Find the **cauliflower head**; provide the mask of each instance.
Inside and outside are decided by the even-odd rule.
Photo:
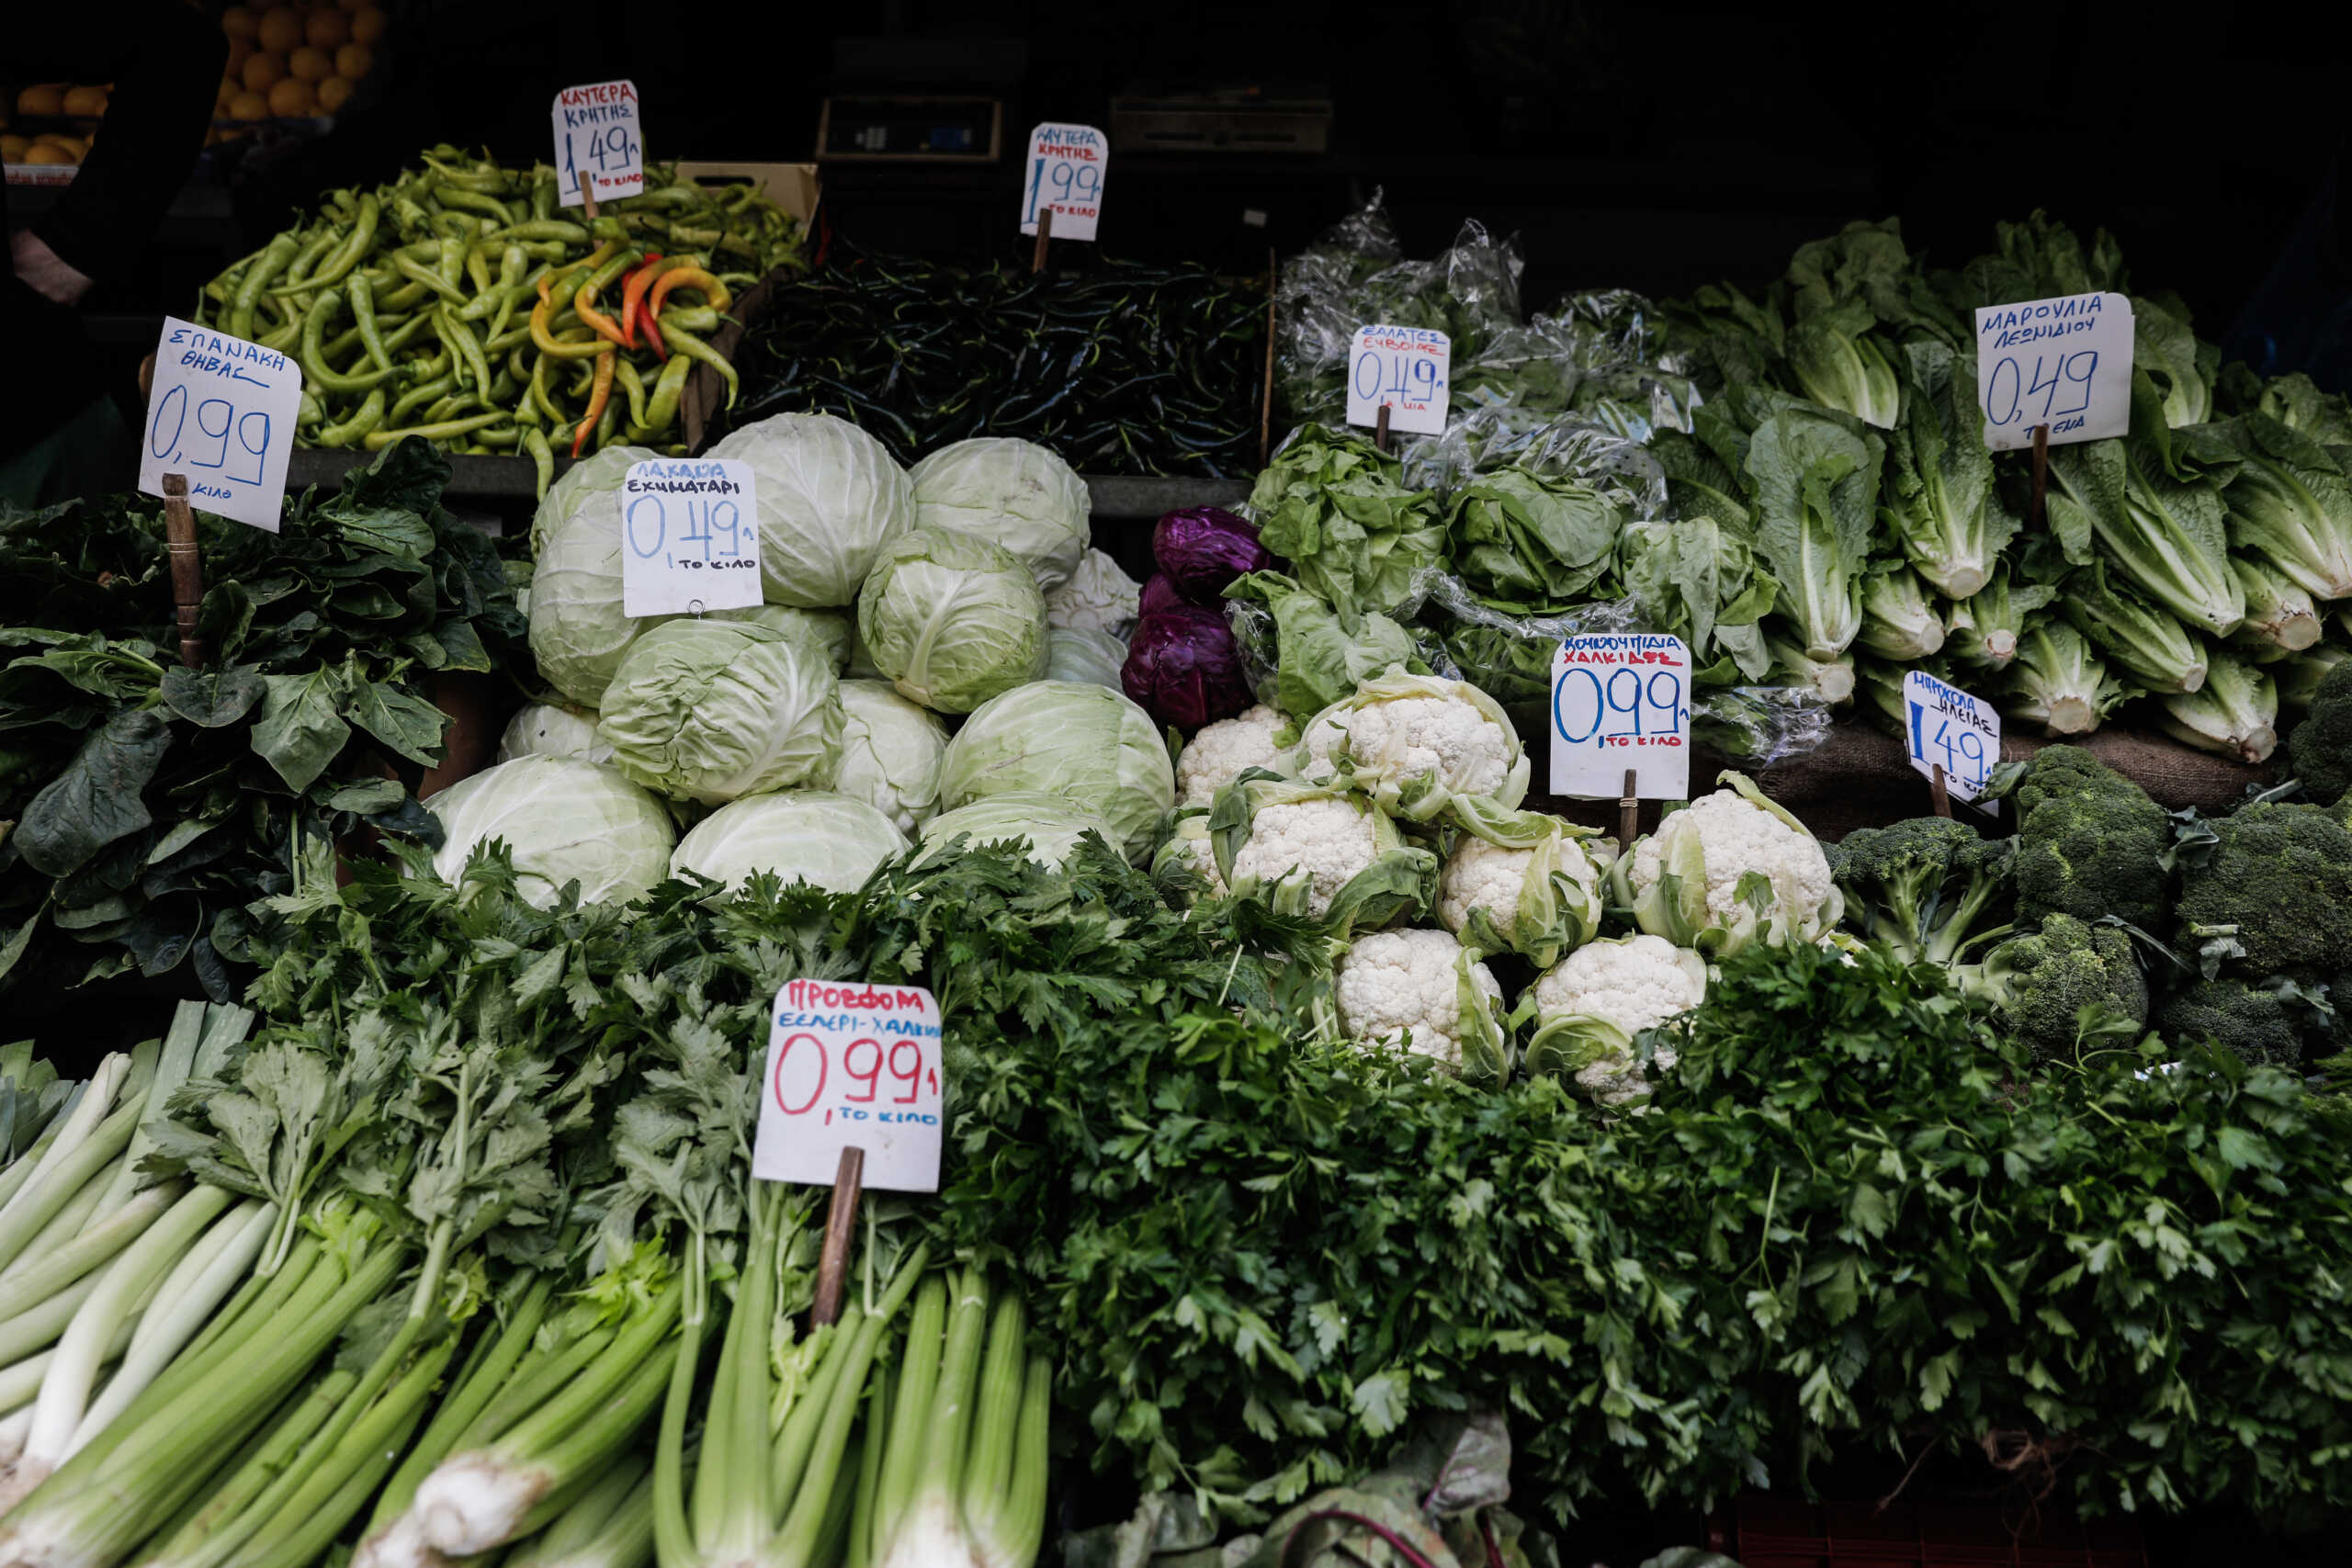
[[[1355,694],[1318,714],[1306,727],[1291,765],[1305,777],[1318,782],[1340,780],[1369,791],[1384,808],[1406,819],[1427,820],[1450,813],[1464,828],[1515,808],[1526,792],[1531,766],[1506,714],[1490,696],[1465,682],[1398,671],[1365,682]]]
[[[1539,1028],[1529,1047],[1530,1069],[1562,1073],[1599,1103],[1619,1106],[1647,1097],[1649,1081],[1634,1049],[1635,1036],[1703,1003],[1708,972],[1703,957],[1652,934],[1640,934],[1622,939],[1595,942],[1578,949],[1541,976],[1532,988]],[[1672,1067],[1676,1055],[1662,1047],[1654,1059],[1660,1071]]]
[[[1565,822],[1547,818],[1552,828],[1532,844],[1497,843],[1466,833],[1441,869],[1438,912],[1445,927],[1485,953],[1507,949],[1524,954],[1539,965],[1547,965],[1596,934],[1602,918],[1601,870]]]
[[[1273,739],[1289,722],[1279,711],[1261,704],[1252,705],[1238,716],[1204,726],[1182,750],[1177,761],[1178,807],[1209,805],[1219,788],[1250,767],[1274,767],[1282,752]]]
[[[1266,805],[1256,812],[1246,844],[1233,856],[1233,880],[1272,885],[1302,874],[1306,886],[1306,912],[1318,918],[1328,914],[1342,887],[1371,866],[1379,854],[1374,817],[1361,806],[1341,796],[1327,796],[1295,802]]]
[[[1359,939],[1340,961],[1334,982],[1334,998],[1341,1026],[1351,1037],[1411,1050],[1459,1069],[1464,1065],[1465,1043],[1475,1055],[1499,1057],[1500,1031],[1494,1013],[1501,999],[1501,989],[1486,965],[1476,961],[1449,932],[1428,930],[1404,930],[1370,934]]]
[[[1837,924],[1845,905],[1820,844],[1795,818],[1739,773],[1722,775],[1730,785],[1672,813],[1618,863],[1625,895],[1644,932],[1714,954],[1726,955],[1758,941],[1774,946],[1817,940]]]

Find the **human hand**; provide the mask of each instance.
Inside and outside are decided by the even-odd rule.
[[[91,288],[94,280],[59,257],[44,242],[28,230],[17,230],[10,235],[10,253],[13,273],[32,289],[57,303],[70,307],[79,302]]]

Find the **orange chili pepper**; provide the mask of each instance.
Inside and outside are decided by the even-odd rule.
[[[624,278],[623,308],[620,323],[625,344],[633,349],[637,346],[637,327],[646,292],[659,274],[655,266],[662,258],[659,253],[650,253],[640,265],[631,269]]]
[[[657,310],[670,291],[678,287],[693,287],[703,292],[708,304],[715,310],[725,310],[732,299],[723,284],[707,271],[698,267],[682,266],[662,273],[653,285],[650,293],[651,302]]]
[[[610,316],[595,309],[594,283],[583,282],[576,291],[572,302],[575,312],[581,321],[616,346],[627,346],[619,326]]]
[[[598,356],[594,370],[590,402],[585,416],[577,428],[570,455],[575,458],[580,457],[586,442],[596,427],[609,401],[615,378],[618,349],[617,345],[605,347]]]

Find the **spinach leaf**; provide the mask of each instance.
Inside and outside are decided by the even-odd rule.
[[[265,680],[251,666],[221,671],[198,671],[176,665],[165,671],[160,685],[164,702],[175,715],[202,728],[216,728],[233,724],[243,717],[264,697]]]
[[[350,737],[350,727],[338,713],[345,683],[339,670],[324,669],[300,675],[270,675],[264,678],[266,690],[260,715],[252,731],[252,749],[270,763],[290,788],[302,792],[319,778]]]
[[[62,773],[34,795],[10,840],[29,867],[50,876],[62,876],[81,866],[108,844],[150,826],[153,820],[142,797],[172,741],[167,721],[152,710],[135,709],[117,715],[86,740]]]

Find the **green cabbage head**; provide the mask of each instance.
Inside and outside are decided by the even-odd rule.
[[[496,765],[442,790],[424,804],[443,826],[444,844],[432,862],[435,874],[456,885],[475,848],[492,839],[503,840],[510,849],[520,894],[537,907],[552,907],[565,885],[578,883],[582,903],[633,899],[663,881],[675,835],[667,811],[654,796],[610,768],[571,758],[531,754]]]
[[[823,413],[783,413],[737,430],[709,449],[707,458],[743,460],[755,473],[763,600],[775,604],[818,608],[852,604],[882,548],[916,521],[910,480],[878,441],[848,421]]]
[[[1174,775],[1168,750],[1148,715],[1121,694],[1091,682],[1043,681],[1018,687],[980,705],[947,745],[941,777],[941,801],[950,809],[1007,791],[1043,791],[1099,814],[1110,824],[1114,840],[1131,856],[1144,847],[1159,821],[1174,806]]]
[[[748,795],[720,807],[686,833],[669,860],[673,874],[701,874],[733,889],[756,871],[774,873],[787,886],[802,880],[833,894],[857,891],[879,865],[910,847],[908,839],[889,818],[864,801],[824,791],[808,790]]]
[[[835,676],[812,645],[752,624],[681,618],[658,626],[637,641],[616,670],[601,712],[600,733],[614,747],[615,763],[633,780],[672,797],[717,804],[828,777],[840,746],[842,719]]]
[[[888,545],[858,597],[858,635],[873,662],[904,695],[939,713],[967,713],[996,694],[1037,679],[1044,671],[1047,651],[1044,598],[1029,570],[1001,547],[967,534],[921,526]]]

